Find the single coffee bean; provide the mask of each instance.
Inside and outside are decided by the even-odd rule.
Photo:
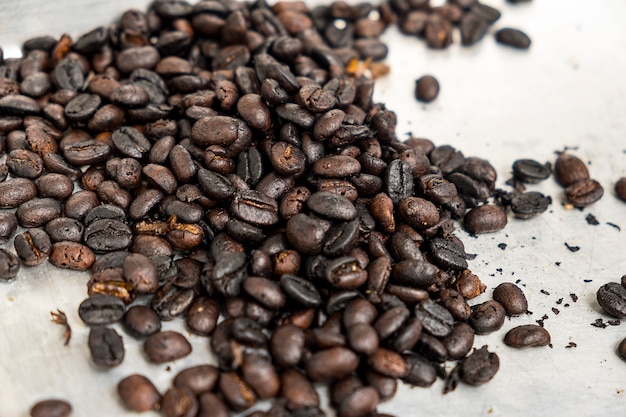
[[[625,360],[626,360],[626,338],[622,340],[618,346],[618,353],[621,358]]]
[[[486,33],[489,27],[488,22],[480,16],[472,12],[468,12],[463,15],[460,22],[461,40],[462,45],[467,46],[473,45],[481,40]]]
[[[519,181],[530,184],[538,183],[546,179],[550,176],[552,171],[550,163],[543,164],[543,165],[536,161],[531,159],[518,159],[513,164],[513,176]]]
[[[184,357],[190,354],[193,349],[187,340],[182,334],[172,331],[160,331],[149,336],[144,343],[144,351],[149,361],[158,364],[173,361]]]
[[[531,41],[529,37],[525,33],[520,30],[511,28],[502,28],[496,32],[495,36],[498,43],[520,49],[527,49],[531,46]]]
[[[114,330],[110,328],[98,326],[99,327],[94,327],[90,330],[88,343],[92,358],[96,365],[109,368],[110,367],[118,366],[123,361],[125,352],[122,337]]]
[[[97,326],[109,324],[119,321],[124,314],[125,307],[123,302],[120,298],[110,295],[94,295],[84,300],[79,307],[79,316],[85,323],[91,326]]]
[[[403,378],[407,373],[407,364],[401,355],[393,351],[379,347],[372,355],[368,357],[368,363],[372,368],[375,371],[383,375],[395,378]]]
[[[0,248],[0,281],[10,281],[14,279],[17,275],[19,271],[21,265],[20,260],[17,256],[10,252],[9,252],[2,248]]]
[[[440,305],[431,300],[425,300],[418,304],[415,309],[415,315],[422,323],[424,330],[430,334],[437,337],[445,337],[452,331],[452,327],[454,324],[454,319],[450,312]]]
[[[4,244],[13,237],[17,229],[18,225],[17,219],[14,213],[10,212],[6,212],[2,211],[4,212],[0,212],[0,244]]]
[[[124,258],[122,267],[125,280],[131,284],[134,290],[140,293],[153,293],[157,290],[159,281],[157,269],[151,260],[147,256],[140,254],[130,254]]]
[[[119,381],[117,388],[118,394],[124,405],[128,409],[135,412],[141,412],[159,409],[159,405],[161,400],[161,396],[154,384],[145,376],[138,374],[132,374]]]
[[[488,204],[471,209],[465,216],[463,222],[464,227],[471,233],[474,234],[492,233],[503,229],[507,223],[507,216],[503,209],[497,206]]]
[[[348,221],[355,219],[357,216],[357,211],[353,204],[346,198],[336,194],[325,191],[319,191],[313,194],[306,200],[307,207],[311,210],[324,217],[335,220]]]
[[[302,329],[291,324],[278,327],[271,336],[270,346],[270,350],[274,361],[279,365],[286,368],[296,366],[302,358],[304,352],[305,340],[305,335]]]
[[[280,379],[270,359],[259,356],[250,355],[244,358],[243,363],[241,368],[243,381],[247,383],[253,390],[259,398],[264,399],[272,398],[279,394],[280,388]]]
[[[596,202],[603,196],[604,191],[600,183],[592,179],[583,179],[578,181],[577,181],[570,185],[565,190],[565,194],[568,201],[577,207],[585,207]]]
[[[91,267],[95,260],[95,255],[92,250],[86,246],[76,242],[62,241],[53,244],[49,259],[52,264],[58,267],[79,270],[86,270]]]
[[[436,99],[439,93],[440,88],[438,80],[434,77],[430,75],[425,75],[416,80],[415,92],[415,96],[417,100],[422,102],[429,103]]]
[[[303,213],[298,213],[287,222],[286,234],[289,241],[296,249],[305,254],[316,254],[321,251],[326,232],[330,229],[331,223],[328,221],[312,217]]]
[[[500,303],[494,300],[490,300],[472,307],[472,314],[468,321],[477,334],[481,335],[488,334],[500,329],[504,323],[506,311]]]
[[[186,388],[172,387],[167,390],[164,394],[161,401],[160,408],[161,411],[165,417],[195,417],[199,409],[199,404],[195,395]]]
[[[513,328],[507,332],[504,338],[504,343],[509,346],[517,348],[544,346],[549,345],[551,340],[550,335],[546,329],[538,325],[521,325]]]
[[[42,175],[44,168],[43,160],[38,154],[24,149],[16,149],[8,153],[6,160],[6,164],[11,174],[17,177],[32,179],[36,179]]]
[[[0,208],[14,208],[20,206],[20,205],[33,199],[37,196],[37,189],[35,185],[31,180],[24,178],[10,178],[0,183]]]
[[[122,321],[125,330],[134,337],[139,338],[149,336],[161,330],[161,321],[159,317],[151,308],[140,305],[133,305],[124,314]]]
[[[186,388],[195,395],[199,395],[206,392],[211,392],[216,387],[219,376],[219,369],[211,365],[199,365],[184,369],[176,375],[173,381],[173,386],[181,388]]]
[[[242,411],[251,407],[256,401],[256,396],[253,390],[235,372],[225,372],[220,375],[219,382],[219,391],[226,402],[234,411]]]
[[[511,208],[515,216],[522,219],[528,219],[536,216],[546,211],[551,203],[551,199],[538,192],[530,191],[515,195],[511,201]]]
[[[453,315],[456,320],[462,321],[466,321],[469,317],[471,313],[471,310],[462,294],[451,288],[445,288],[440,290],[439,295],[440,298],[439,303],[443,306]]]
[[[587,167],[583,161],[577,157],[568,153],[561,153],[557,158],[554,168],[555,177],[558,183],[563,187],[567,187],[580,180],[589,179],[589,173]]]
[[[413,188],[414,184],[411,165],[398,159],[394,159],[388,166],[384,174],[384,180],[386,191],[394,204],[398,204],[403,200],[409,197],[413,194]]]
[[[18,256],[24,265],[29,266],[39,265],[47,259],[51,252],[52,247],[52,243],[49,236],[44,230],[36,228],[37,229],[30,229],[23,233],[15,236],[14,243],[15,249]]]
[[[373,387],[362,387],[355,390],[341,401],[338,406],[338,416],[345,417],[351,417],[366,416],[375,411],[376,408],[380,399],[378,391]]]
[[[601,286],[598,290],[596,296],[599,305],[609,314],[617,318],[626,318],[626,288],[618,283],[611,282]]]
[[[186,323],[188,328],[195,334],[207,336],[211,334],[216,327],[219,315],[219,305],[214,301],[207,297],[197,297],[190,305],[186,313]]]
[[[357,355],[349,349],[341,347],[335,347],[333,348],[321,350],[315,353],[305,361],[305,368],[309,377],[314,381],[319,381],[331,379],[338,379],[346,376],[355,371],[358,366],[359,361]]]
[[[466,323],[462,322],[456,322],[454,325],[450,334],[441,340],[446,349],[448,359],[454,360],[458,360],[466,356],[473,346],[475,333],[472,327]]]
[[[84,232],[84,241],[86,245],[96,252],[108,252],[120,250],[127,248],[132,243],[132,231],[128,226],[120,221],[108,219],[100,219],[92,222],[87,226]]]
[[[49,236],[52,242],[66,241],[81,242],[83,237],[84,225],[78,220],[68,217],[60,217],[53,219],[47,223],[44,229]]]
[[[222,398],[216,394],[209,392],[201,394],[198,398],[199,404],[199,411],[197,415],[199,417],[230,417],[230,411],[228,407]]]
[[[406,306],[398,306],[389,309],[382,313],[375,322],[374,326],[378,333],[381,340],[385,339],[400,329],[410,316],[410,312]]]
[[[182,315],[192,302],[194,297],[194,289],[190,288],[183,288],[176,285],[172,282],[168,282],[157,290],[152,298],[150,306],[159,316],[163,320],[171,320]]]
[[[466,260],[467,256],[462,246],[455,241],[450,239],[438,238],[433,238],[430,243],[430,254],[432,261],[442,268],[457,270],[466,270],[468,265]]]
[[[462,362],[460,371],[461,379],[466,383],[470,385],[481,385],[491,380],[497,372],[499,368],[499,358],[496,353],[488,352],[487,347],[483,346],[482,348],[477,349]]]
[[[69,402],[61,399],[45,399],[47,400],[42,400],[33,405],[30,411],[30,417],[69,417],[72,412],[72,407]]]
[[[525,296],[522,290],[517,285],[507,282],[505,282],[498,285],[493,292],[493,299],[501,304],[504,308],[508,316],[517,316],[526,313],[528,309],[528,304]]]
[[[418,354],[403,354],[403,358],[406,364],[407,370],[402,380],[407,383],[414,386],[427,387],[431,386],[435,381],[437,376],[437,372],[433,364],[429,360]]]

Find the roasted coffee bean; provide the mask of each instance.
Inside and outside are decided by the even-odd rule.
[[[596,202],[603,196],[604,190],[600,183],[592,179],[583,179],[578,181],[577,181],[570,185],[565,190],[565,194],[568,201],[577,207],[585,207]]]
[[[286,232],[287,238],[294,247],[301,252],[307,254],[318,254],[321,250],[326,232],[330,229],[331,222],[309,216],[303,213],[298,213],[287,222]]]
[[[488,352],[487,347],[483,346],[482,348],[477,349],[462,362],[460,371],[461,379],[466,383],[470,385],[481,385],[491,380],[497,372],[499,368],[499,358],[496,353]]]
[[[599,304],[606,312],[615,317],[620,318],[626,318],[626,289],[618,283],[611,282],[601,286],[596,293],[596,297]]]
[[[471,313],[471,310],[462,294],[451,288],[445,288],[440,290],[439,295],[440,298],[439,303],[443,306],[453,315],[456,320],[462,321],[466,321],[469,317]],[[494,294],[494,298],[498,301],[495,296]]]
[[[206,297],[198,297],[190,305],[186,313],[186,323],[188,328],[194,333],[200,335],[210,335],[217,325],[217,321],[219,316],[219,305],[214,301]]]
[[[72,193],[74,189],[74,185],[71,179],[66,176],[61,174],[50,173],[42,176],[38,179],[37,184],[40,197],[47,197],[56,199],[62,201],[67,199]]]
[[[430,334],[437,337],[444,337],[450,334],[452,327],[454,324],[454,319],[450,312],[440,305],[431,300],[426,300],[419,303],[415,308],[415,315],[422,323],[424,330]]]
[[[554,168],[554,174],[557,181],[562,187],[567,187],[580,180],[589,179],[589,172],[584,162],[574,155],[567,153],[561,153],[557,158]]]
[[[109,220],[114,221],[120,223],[124,223],[125,219],[125,214],[124,210],[117,206],[110,204],[100,204],[95,207],[89,211],[89,213],[85,216],[84,221],[85,225],[88,227],[93,223],[97,221],[105,220]]]
[[[413,178],[411,166],[407,163],[399,160],[393,160],[388,166],[384,175],[384,180],[387,193],[395,205],[403,200],[411,196],[413,192]]]
[[[288,274],[283,274],[280,279],[281,288],[286,295],[292,300],[305,307],[316,307],[320,305],[322,301],[321,296],[314,284],[310,281],[303,278]]]
[[[15,212],[18,222],[24,227],[39,227],[45,225],[48,221],[61,216],[63,210],[61,204],[56,200],[49,198],[35,198],[21,204]]]
[[[36,228],[34,229],[30,229],[23,233],[15,236],[14,243],[15,249],[18,256],[24,265],[29,266],[39,265],[47,259],[50,254],[52,247],[52,243],[47,233],[41,229]]]
[[[186,388],[172,387],[165,392],[161,400],[160,409],[165,417],[191,417],[196,416],[199,409],[199,404],[197,398],[188,390]]]
[[[492,233],[503,229],[507,223],[506,213],[499,207],[494,205],[486,204],[472,209],[465,215],[463,223],[464,226],[470,233],[475,234]]]
[[[77,123],[82,123],[87,121],[94,115],[101,103],[101,99],[98,95],[92,94],[79,94],[65,106],[65,116],[70,122]]]
[[[183,314],[193,300],[195,294],[193,289],[189,288],[189,289],[178,287],[172,282],[168,282],[156,291],[151,301],[151,307],[159,316],[163,320],[171,320]]]
[[[460,22],[461,42],[465,46],[470,46],[478,42],[483,38],[487,31],[489,26],[487,21],[481,17],[471,12],[470,12],[463,15]]]
[[[504,308],[507,315],[512,316],[520,315],[526,313],[528,308],[528,304],[525,296],[522,290],[516,285],[512,283],[505,282],[498,285],[493,292],[493,299],[501,304]]]
[[[131,284],[134,290],[140,293],[152,293],[157,290],[159,281],[157,269],[150,259],[146,256],[141,254],[130,254],[125,257],[122,267],[125,280]]]
[[[69,417],[72,412],[72,407],[69,402],[61,399],[47,399],[39,401],[31,407],[30,412],[30,417]]]
[[[7,114],[21,116],[25,116],[40,113],[41,107],[33,98],[21,95],[7,95],[7,96],[0,98],[0,110],[3,114]]]
[[[425,75],[416,80],[415,92],[415,96],[419,101],[427,103],[431,102],[436,99],[439,93],[440,88],[438,80],[434,77],[430,75]]]
[[[407,286],[414,288],[420,288],[425,289],[434,284],[437,277],[437,269],[430,263],[421,259],[415,260],[411,259],[400,262],[393,266],[391,278],[394,283]]]
[[[615,183],[614,188],[616,194],[622,201],[626,201],[626,177],[622,177]]]
[[[457,270],[462,270],[466,269],[468,265],[466,260],[467,256],[462,246],[453,240],[441,238],[436,238],[431,240],[430,245],[430,255],[433,261],[442,268]]]
[[[149,336],[157,332],[161,329],[161,322],[159,317],[153,310],[148,307],[140,305],[136,305],[131,307],[125,312],[122,320],[125,330],[133,336],[137,338]]]
[[[506,311],[500,303],[494,300],[490,300],[472,307],[472,313],[468,321],[477,334],[481,335],[488,334],[500,329],[504,323]]]
[[[314,381],[319,381],[331,379],[339,379],[344,377],[355,371],[358,366],[359,361],[357,355],[349,349],[341,347],[335,347],[333,348],[321,350],[315,353],[305,361],[305,368],[309,377]]]
[[[184,336],[179,333],[172,331],[161,331],[151,335],[145,340],[144,347],[144,351],[149,361],[157,364],[169,362],[185,357],[191,353],[192,347]]]
[[[504,338],[504,343],[512,347],[518,348],[542,346],[549,345],[551,340],[550,335],[546,329],[538,325],[521,325],[513,328],[507,332]]]
[[[370,413],[375,412],[375,409],[380,399],[378,392],[375,387],[362,387],[355,390],[341,401],[338,405],[338,416],[345,417],[353,417],[369,415]]]
[[[382,341],[400,329],[409,317],[411,312],[404,306],[398,306],[389,309],[380,315],[374,324],[374,327],[378,333]]]
[[[531,41],[527,34],[518,29],[508,28],[502,28],[495,33],[495,37],[497,42],[501,44],[513,47],[519,49],[530,49]]]
[[[306,203],[308,208],[321,216],[335,220],[348,221],[355,219],[357,216],[357,211],[353,204],[346,198],[336,194],[325,191],[319,191],[314,193],[308,198]]]
[[[95,260],[95,254],[86,246],[76,242],[62,241],[53,244],[49,259],[52,264],[58,267],[79,270],[86,270],[91,267]]]
[[[86,245],[96,252],[108,252],[115,251],[127,248],[132,243],[132,232],[129,226],[117,220],[105,219],[92,221],[85,229],[84,234],[84,241]]]
[[[31,200],[37,196],[37,189],[35,185],[31,180],[24,178],[10,178],[0,183],[0,208],[15,208],[26,202]]]
[[[354,289],[359,287],[367,281],[367,272],[359,267],[355,258],[350,256],[339,257],[328,262],[323,274],[324,278],[334,287],[340,289]]]
[[[133,374],[126,377],[119,382],[117,386],[117,392],[125,407],[130,410],[136,412],[141,412],[159,409],[159,405],[161,400],[161,396],[154,384],[145,376],[138,374]]]
[[[251,388],[234,372],[221,373],[219,380],[219,391],[226,402],[235,411],[242,411],[251,407],[256,401],[256,396]]]
[[[94,295],[84,300],[79,307],[79,316],[85,323],[91,326],[97,326],[109,324],[119,321],[124,314],[125,307],[121,299],[117,297],[109,295]]]
[[[511,208],[515,216],[522,219],[529,219],[545,212],[551,203],[551,199],[538,192],[530,191],[515,195],[511,201]]]
[[[456,322],[454,325],[450,334],[441,340],[446,349],[448,359],[455,360],[463,358],[472,348],[474,341],[474,335],[475,333],[471,326],[463,322]]]
[[[452,42],[452,27],[449,21],[437,14],[431,14],[425,24],[425,36],[427,44],[430,48],[440,49],[448,47]]]
[[[513,164],[513,175],[515,179],[522,182],[532,184],[538,183],[548,178],[552,172],[551,165],[547,163],[543,165],[536,161],[531,159],[518,159]]]
[[[217,384],[219,373],[219,369],[211,365],[199,365],[184,369],[177,374],[173,381],[173,386],[180,388],[185,388],[195,395],[199,395],[203,393],[212,391]]]
[[[18,225],[17,219],[14,213],[10,212],[6,212],[2,211],[0,214],[0,244],[4,244],[13,237],[17,229]]]
[[[91,328],[89,335],[88,343],[92,358],[92,359],[96,365],[108,368],[118,366],[123,361],[125,353],[122,337],[114,330],[110,328],[98,326]]]
[[[20,269],[20,260],[17,256],[10,252],[0,247],[0,281],[10,281],[14,279],[17,275]]]
[[[241,368],[243,381],[250,386],[260,399],[265,399],[272,398],[279,394],[280,386],[280,379],[271,361],[267,358],[252,355],[244,358],[243,363]]]
[[[617,351],[619,355],[622,359],[626,360],[626,338],[619,343]]]
[[[14,176],[31,179],[35,179],[41,176],[44,169],[43,159],[37,154],[28,150],[22,149],[17,149],[12,151],[7,155],[6,162],[10,173]]]
[[[431,386],[435,382],[437,375],[436,370],[432,363],[422,356],[418,354],[406,354],[402,356],[406,364],[406,372],[402,380],[407,383],[414,386],[427,387]]]
[[[468,270],[465,270],[460,273],[453,287],[466,299],[470,299],[474,298],[483,293],[486,289],[486,285],[484,285],[476,275],[472,273]]]
[[[131,127],[123,127],[113,132],[111,139],[116,148],[123,154],[133,158],[141,159],[143,157],[149,152],[151,145],[148,139],[140,132],[136,129]]]
[[[199,405],[199,411],[197,415],[199,417],[228,417],[230,414],[229,408],[219,396],[211,392],[207,392],[202,394],[198,397]]]
[[[418,197],[409,197],[400,201],[398,207],[398,211],[401,217],[410,225],[419,230],[426,229],[435,225],[440,219],[439,211],[435,205],[429,201]]]
[[[313,166],[313,172],[317,175],[324,177],[346,177],[360,173],[361,168],[360,163],[355,159],[349,156],[337,155],[329,156],[323,157],[316,161]]]

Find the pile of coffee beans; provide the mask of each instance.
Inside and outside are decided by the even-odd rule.
[[[118,384],[119,397],[130,410],[160,409],[165,416],[224,416],[251,408],[258,400],[274,399],[271,410],[250,415],[323,416],[315,383],[329,384],[331,403],[339,416],[376,416],[377,403],[393,398],[398,380],[421,387],[431,386],[438,377],[446,379],[446,392],[460,381],[475,386],[489,381],[499,369],[499,357],[485,347],[472,351],[475,336],[499,331],[506,317],[526,313],[527,299],[514,283],[503,284],[494,291],[494,299],[470,308],[468,301],[486,291],[483,283],[469,269],[463,242],[453,234],[457,220],[474,235],[504,229],[509,205],[517,217],[528,218],[546,210],[546,200],[528,192],[511,198],[495,188],[497,174],[490,162],[420,138],[397,140],[395,113],[373,99],[374,82],[369,73],[347,71],[351,64],[385,59],[387,48],[378,38],[388,25],[396,22],[403,32],[424,37],[431,48],[443,48],[452,42],[453,23],[459,25],[463,46],[480,41],[500,13],[474,0],[456,0],[435,8],[423,0],[351,5],[341,2],[309,9],[303,2],[244,3],[228,0],[204,0],[192,5],[183,0],[156,0],[147,11],[129,10],[111,27],[99,27],[75,39],[42,36],[23,43],[24,58],[0,59],[0,147],[7,160],[0,170],[0,240],[14,243],[15,252],[0,248],[0,281],[15,280],[21,264],[32,267],[47,260],[58,267],[92,272],[78,315],[91,328],[88,344],[94,364],[107,369],[124,361],[126,340],[110,324],[121,322],[125,333],[142,342],[147,360],[163,364],[192,354],[190,342],[179,332],[161,330],[161,321],[182,318],[191,333],[209,337],[218,366],[203,365],[181,371],[163,396],[145,376],[131,375]],[[504,341],[513,347],[545,346],[551,338],[540,326],[521,326],[508,333]],[[52,400],[34,406],[32,416],[68,415],[72,409],[64,401]],[[513,168],[519,181],[532,182],[543,179],[546,170],[526,160]],[[590,201],[586,185],[574,192],[575,200]],[[508,34],[499,41],[519,45],[519,34]],[[457,366],[446,376],[445,361],[457,361]],[[568,172],[557,164],[557,176]]]

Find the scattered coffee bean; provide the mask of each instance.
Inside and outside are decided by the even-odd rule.
[[[626,318],[626,288],[618,283],[611,282],[601,286],[598,290],[596,296],[597,296],[597,300],[601,307],[608,313],[614,317],[619,318]]]
[[[520,348],[528,347],[545,346],[549,345],[551,340],[550,335],[545,328],[537,325],[521,325],[513,328],[507,332],[504,338],[504,343],[511,347]]]
[[[137,374],[127,376],[119,382],[117,386],[118,393],[123,403],[127,409],[136,412],[141,412],[158,409],[160,404],[161,396],[154,384],[145,376]]]
[[[439,93],[440,86],[438,80],[434,77],[430,75],[426,75],[419,78],[416,82],[415,92],[415,96],[419,101],[427,103],[431,102],[436,99]]]
[[[47,400],[42,400],[33,405],[30,411],[30,417],[68,417],[72,414],[72,409],[71,405],[67,401],[60,399],[45,399]]]
[[[519,49],[527,49],[531,46],[531,41],[529,37],[525,33],[520,30],[511,28],[502,28],[496,32],[495,36],[498,43],[509,46]]]

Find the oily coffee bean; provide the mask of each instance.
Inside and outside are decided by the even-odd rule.
[[[519,49],[527,49],[531,46],[531,41],[529,37],[525,33],[520,30],[511,28],[502,28],[496,32],[495,36],[498,43],[509,46]]]
[[[61,174],[49,173],[41,176],[37,182],[38,191],[40,196],[52,198],[62,201],[66,200],[72,193],[74,189],[74,185],[70,178]]]
[[[124,258],[122,267],[125,280],[131,284],[134,290],[140,293],[152,293],[157,290],[159,281],[158,274],[156,267],[151,260],[147,256],[140,254],[130,254]]]
[[[501,304],[504,308],[508,316],[517,316],[526,313],[528,309],[528,302],[522,290],[516,285],[512,283],[505,282],[498,285],[493,292],[493,299]]]
[[[96,365],[108,368],[118,366],[123,361],[125,352],[122,338],[115,330],[105,327],[99,326],[91,328],[89,335],[88,343],[92,358],[92,359]]]
[[[331,227],[331,222],[312,217],[303,213],[298,213],[287,222],[286,234],[289,241],[296,249],[303,253],[312,255],[320,252],[323,244],[325,235]]]
[[[615,184],[614,189],[616,194],[622,201],[626,201],[626,177],[621,177]]]
[[[241,379],[237,373],[233,372],[227,372],[220,375],[218,386],[219,391],[226,402],[234,411],[242,411],[251,407],[256,401],[256,395],[249,385]]]
[[[138,374],[132,374],[119,381],[117,388],[117,392],[125,407],[130,410],[136,412],[141,412],[158,409],[161,400],[161,396],[159,392],[152,382],[145,376]]]
[[[59,217],[54,219],[53,219],[47,223],[44,229],[49,236],[51,241],[54,242],[66,241],[81,242],[83,237],[84,225],[79,221],[69,217]]]
[[[0,208],[15,208],[26,202],[31,200],[37,196],[37,189],[34,182],[25,178],[10,178],[0,183]]]
[[[504,228],[507,223],[507,216],[503,209],[497,206],[488,204],[471,209],[465,216],[463,222],[464,227],[472,234],[479,234],[496,232]]]
[[[79,317],[87,324],[97,326],[109,324],[119,321],[124,314],[125,307],[123,301],[117,297],[109,295],[94,295],[84,300],[79,307]]]
[[[153,363],[160,364],[176,360],[185,357],[191,353],[192,348],[188,341],[182,334],[172,331],[160,331],[149,336],[144,343],[144,351],[149,361]]]
[[[335,220],[344,221],[349,221],[355,219],[357,216],[357,211],[353,204],[346,198],[330,192],[324,191],[318,191],[309,197],[306,202],[308,208],[321,216]]]
[[[305,307],[316,307],[320,305],[322,301],[320,293],[312,282],[303,278],[288,274],[281,275],[280,282],[281,288],[286,295],[292,300]]]
[[[598,290],[596,296],[599,305],[609,314],[617,318],[626,318],[626,288],[618,283],[611,282],[601,286]]]
[[[585,207],[598,201],[603,195],[604,191],[602,186],[596,180],[590,179],[584,179],[577,181],[570,185],[565,190],[565,194],[568,201],[577,207]]]
[[[543,165],[536,161],[531,159],[518,159],[513,164],[513,176],[519,181],[530,184],[538,183],[546,179],[550,176],[552,171],[550,163],[543,164]]]
[[[477,349],[462,362],[460,372],[461,379],[466,383],[470,385],[481,385],[487,382],[493,378],[499,369],[499,358],[496,353],[488,352],[487,347],[483,346],[482,348]]]
[[[197,297],[190,305],[186,313],[186,322],[187,326],[193,333],[201,335],[210,335],[216,327],[219,314],[219,305],[214,301],[206,297]]]
[[[50,238],[44,230],[36,228],[37,229],[30,229],[23,233],[15,236],[14,243],[15,249],[18,256],[24,265],[29,266],[39,265],[47,259],[50,254],[52,247],[52,243]]]
[[[442,339],[441,341],[446,349],[448,359],[455,360],[461,359],[467,355],[473,346],[475,333],[471,326],[463,322],[456,322],[454,325],[450,334]]]
[[[161,330],[161,321],[158,315],[151,308],[140,305],[133,305],[124,314],[122,321],[125,330],[134,337],[139,338],[149,336]]]
[[[245,358],[241,368],[243,381],[249,385],[259,398],[264,399],[272,398],[279,394],[280,386],[280,379],[278,374],[269,358],[251,355]]]
[[[488,334],[500,329],[504,323],[506,311],[500,303],[494,300],[490,300],[472,307],[472,313],[468,321],[468,322],[478,335]]]
[[[69,417],[72,412],[72,407],[69,402],[61,399],[47,399],[39,401],[31,407],[30,412],[30,417]]]
[[[374,326],[378,333],[381,340],[385,339],[390,336],[402,327],[411,314],[407,307],[403,306],[397,306],[387,310],[379,316],[374,325]]]
[[[161,400],[160,409],[165,417],[192,417],[196,416],[199,409],[199,404],[197,398],[188,390],[186,388],[172,387],[165,392]]]
[[[20,260],[17,256],[10,252],[9,252],[2,248],[0,248],[0,281],[10,281],[14,279],[17,275],[19,271],[21,265]]]
[[[315,353],[309,358],[305,362],[304,366],[310,379],[314,381],[319,381],[331,379],[338,379],[347,376],[357,368],[359,363],[358,356],[349,349],[341,347],[333,347],[333,348],[321,350]]]
[[[403,354],[403,358],[406,364],[407,370],[402,380],[407,383],[413,386],[428,387],[432,385],[435,381],[437,376],[437,372],[433,364],[429,360],[418,354]]]
[[[551,199],[538,192],[532,191],[519,194],[513,197],[511,201],[511,208],[515,216],[522,219],[528,219],[536,216],[546,211],[551,203]]]
[[[415,92],[415,96],[418,100],[422,102],[427,103],[431,102],[436,99],[439,93],[440,88],[438,80],[434,77],[430,75],[425,75],[416,80]]]
[[[407,163],[396,159],[389,164],[384,174],[384,181],[387,193],[394,204],[398,204],[401,201],[411,196],[413,192],[413,185],[414,185],[411,165]]]
[[[538,325],[521,325],[513,328],[507,332],[504,338],[504,343],[509,346],[519,348],[541,346],[545,346],[550,344],[550,335],[546,329]]]
[[[217,384],[219,376],[219,369],[211,365],[199,365],[184,369],[176,375],[173,381],[173,386],[181,388],[186,388],[195,395],[198,395],[203,393],[212,391]]]
[[[43,160],[38,154],[24,149],[17,149],[12,151],[7,155],[6,162],[10,173],[14,176],[31,179],[36,179],[42,175],[44,168]]]
[[[589,173],[587,167],[583,161],[576,156],[566,153],[561,153],[557,158],[554,168],[554,174],[557,181],[562,187],[567,187],[580,180],[589,179]]]
[[[0,244],[3,244],[10,240],[14,235],[17,229],[18,225],[17,219],[14,213],[10,212],[6,212],[2,211],[4,212],[0,212]]]

